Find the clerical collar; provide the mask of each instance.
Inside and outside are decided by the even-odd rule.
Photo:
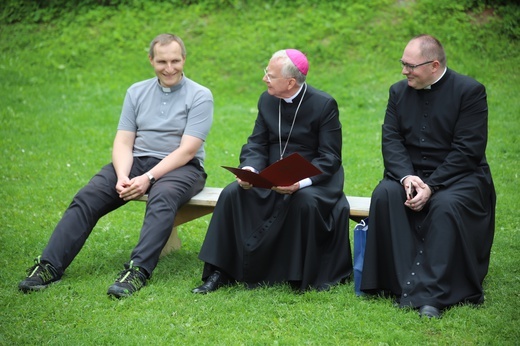
[[[304,82],[300,87],[298,91],[292,96],[288,98],[283,98],[286,103],[293,103],[293,100],[298,96],[302,89],[305,84]]]
[[[445,69],[442,75],[434,82],[430,85],[424,88],[425,89],[431,89],[431,86],[439,81],[445,74],[447,70],[447,67],[445,67]]]
[[[158,85],[164,93],[168,93],[173,92],[181,88],[185,83],[185,78],[184,73],[179,83],[170,87],[165,87],[160,84],[160,80],[158,79],[157,78]]]

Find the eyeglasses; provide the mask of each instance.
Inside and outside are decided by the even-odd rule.
[[[270,84],[272,80],[284,78],[285,79],[289,79],[285,77],[275,77],[269,76],[267,68],[264,68],[264,75],[267,79],[267,80]]]
[[[400,61],[403,69],[404,67],[407,71],[412,72],[413,72],[415,68],[428,64],[435,62],[433,61],[429,61],[419,64],[413,65],[406,63],[401,60]]]

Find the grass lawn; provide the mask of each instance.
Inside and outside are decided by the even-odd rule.
[[[135,1],[131,5],[83,7],[52,20],[0,23],[0,201],[0,345],[303,345],[518,345],[520,341],[519,185],[520,129],[518,20],[509,22],[508,15],[520,13],[512,4],[508,12],[490,11],[478,6],[470,10],[453,1],[294,1],[204,1],[189,7],[174,7],[171,2]],[[75,193],[110,159],[112,143],[126,89],[133,83],[154,76],[145,53],[150,40],[160,32],[175,32],[185,40],[188,52],[185,75],[212,89],[215,100],[215,122],[206,143],[208,186],[225,187],[234,177],[220,165],[237,166],[239,150],[253,127],[258,97],[265,88],[262,71],[274,50],[295,47],[307,53],[310,61],[309,84],[329,92],[338,100],[344,133],[345,194],[368,197],[382,175],[380,135],[389,86],[402,78],[398,61],[409,38],[424,31],[438,37],[445,46],[450,68],[473,77],[487,86],[489,110],[489,139],[487,153],[498,196],[496,230],[489,273],[484,283],[487,301],[480,307],[460,306],[448,310],[440,320],[419,319],[415,311],[394,308],[391,300],[356,298],[352,283],[334,287],[328,292],[297,294],[285,285],[249,290],[241,286],[227,287],[206,296],[193,295],[190,290],[201,283],[202,262],[197,258],[211,215],[179,227],[183,248],[161,259],[148,286],[131,298],[117,301],[107,298],[106,292],[137,242],[145,204],[131,203],[100,220],[80,254],[68,269],[61,282],[42,292],[23,295],[16,288],[34,258],[41,253],[51,232]]]

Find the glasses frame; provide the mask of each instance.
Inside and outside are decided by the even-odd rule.
[[[282,77],[284,76],[278,77],[270,77],[268,73],[267,67],[263,69],[264,73],[264,76],[268,79],[266,80],[270,83],[273,81],[271,80],[282,79],[289,79],[294,77]]]
[[[404,68],[408,71],[412,72],[418,67],[429,64],[434,62],[436,60],[428,61],[424,62],[419,64],[413,65],[403,62],[405,61],[399,60],[401,64],[402,68]]]

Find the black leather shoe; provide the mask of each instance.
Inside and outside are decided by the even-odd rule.
[[[435,318],[440,318],[441,314],[440,310],[437,308],[429,305],[425,305],[421,307],[420,306],[419,313],[420,317]]]
[[[219,271],[214,271],[201,286],[197,287],[192,290],[192,293],[205,294],[214,291],[228,283],[227,282]]]

